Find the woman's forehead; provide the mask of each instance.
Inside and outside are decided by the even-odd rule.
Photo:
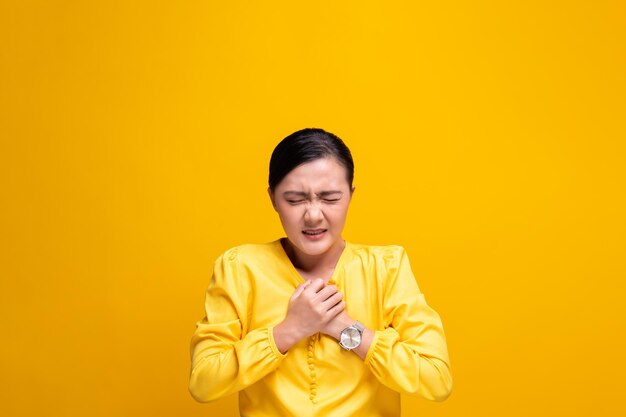
[[[324,191],[341,190],[348,186],[346,176],[346,169],[332,158],[325,158],[302,164],[295,168],[285,176],[279,187],[283,189],[287,189],[302,190],[306,188],[316,189],[316,191]]]

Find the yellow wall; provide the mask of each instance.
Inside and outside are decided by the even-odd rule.
[[[0,416],[182,416],[237,415],[234,396],[208,405],[195,404],[188,393],[189,339],[199,318],[213,260],[226,248],[240,243],[269,241],[283,235],[265,192],[269,155],[279,139],[302,127],[318,126],[336,133],[352,148],[356,163],[356,191],[344,237],[354,242],[405,245],[428,302],[440,312],[447,332],[456,390],[446,403],[434,404],[415,398],[404,398],[404,416],[620,415],[626,413],[622,395],[626,345],[625,271],[626,5],[620,1],[476,1],[458,2],[296,2],[116,1],[96,2],[2,1],[0,8],[0,188],[1,201],[0,232]]]

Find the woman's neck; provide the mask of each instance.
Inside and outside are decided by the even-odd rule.
[[[317,255],[308,255],[303,253],[290,243],[288,239],[281,239],[281,243],[285,251],[295,268],[305,273],[323,274],[324,271],[330,271],[332,273],[347,243],[343,239],[339,239],[327,252]]]

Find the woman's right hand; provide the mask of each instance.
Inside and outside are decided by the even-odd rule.
[[[333,285],[326,285],[322,279],[316,278],[305,282],[297,287],[290,299],[287,313],[284,320],[274,328],[274,340],[279,350],[284,353],[300,340],[321,331],[331,320],[345,309],[345,303],[342,299],[344,295]]]

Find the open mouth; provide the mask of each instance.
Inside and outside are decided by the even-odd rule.
[[[314,230],[304,230],[302,233],[308,236],[317,236],[322,234],[328,230],[326,229],[318,229]]]

